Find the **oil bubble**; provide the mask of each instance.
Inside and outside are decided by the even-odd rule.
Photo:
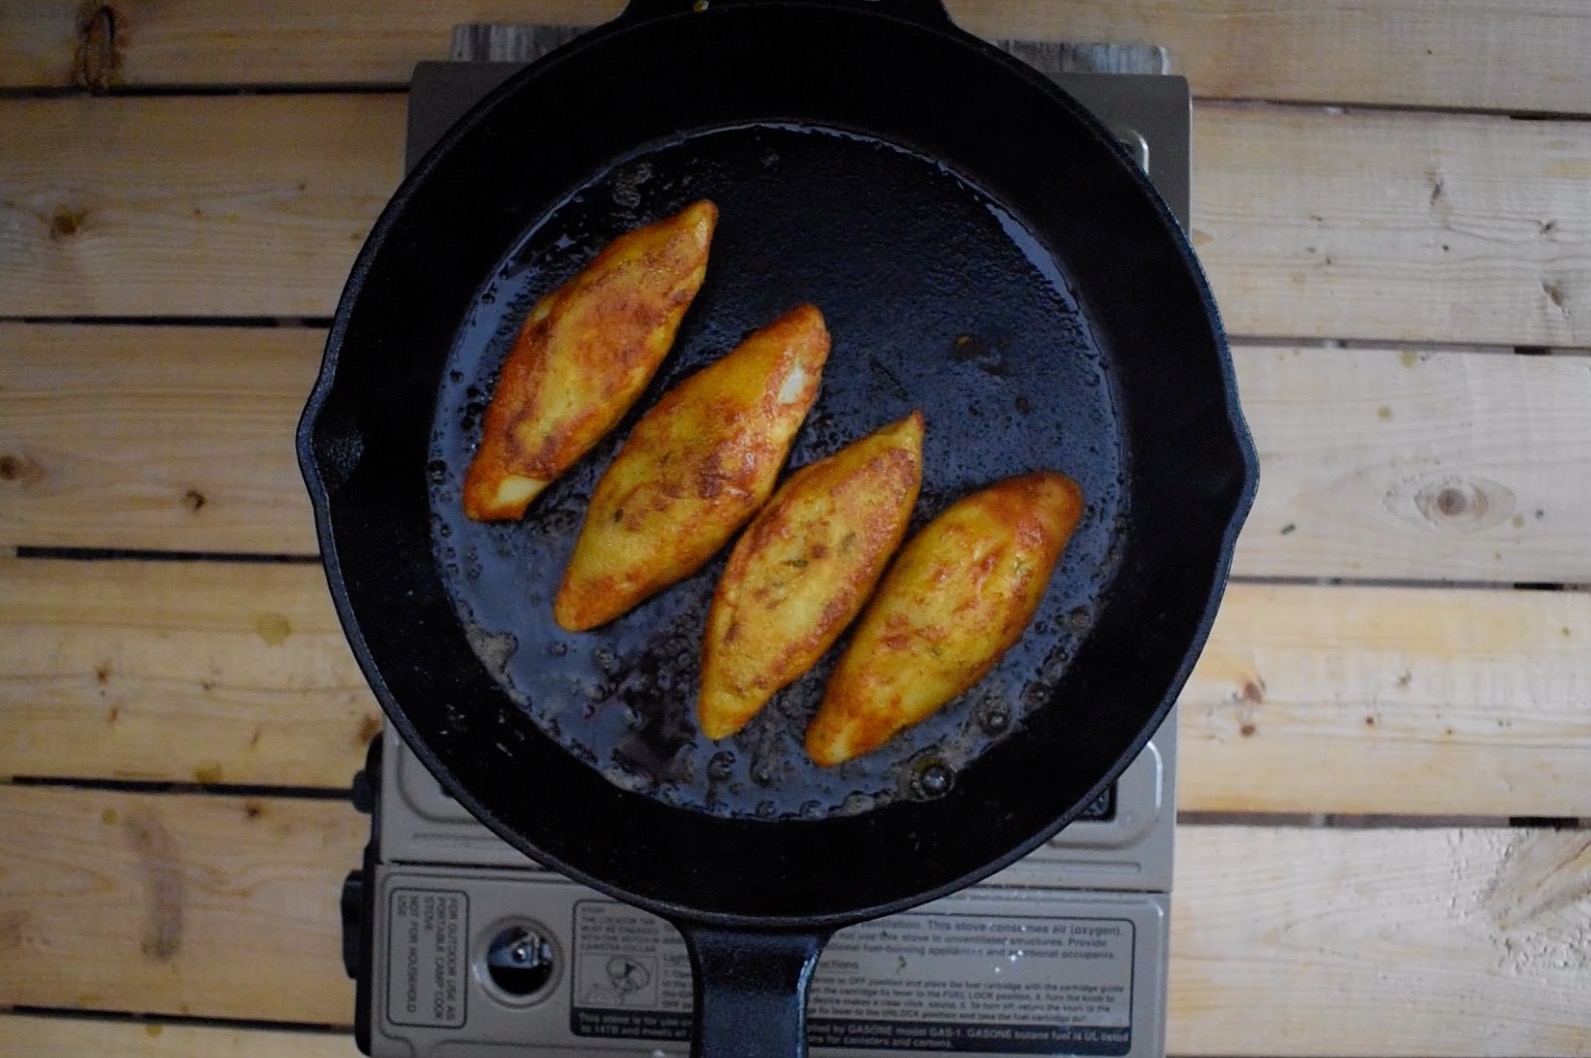
[[[913,789],[920,797],[929,799],[939,797],[949,792],[954,782],[954,772],[943,760],[931,758],[918,766],[913,783]]]
[[[867,793],[858,791],[850,794],[845,798],[839,807],[837,814],[848,816],[861,815],[873,809],[876,804],[876,797]]]
[[[735,758],[733,753],[726,751],[720,751],[710,758],[708,764],[708,777],[711,782],[726,782],[732,774]]]
[[[1010,729],[1011,720],[1010,713],[1003,703],[997,702],[992,702],[985,705],[978,713],[978,724],[987,734],[994,735],[1002,734]]]

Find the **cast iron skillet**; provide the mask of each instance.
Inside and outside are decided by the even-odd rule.
[[[1171,216],[1128,158],[1076,103],[1037,74],[953,27],[936,0],[744,0],[696,10],[674,0],[635,0],[621,17],[526,69],[476,108],[421,162],[381,216],[353,269],[297,439],[332,594],[355,654],[392,723],[452,794],[513,846],[578,880],[672,920],[685,934],[697,975],[697,1053],[797,1054],[803,1045],[804,988],[823,941],[836,927],[907,908],[969,884],[1031,851],[1077,815],[1133,759],[1174,701],[1206,636],[1258,477],[1215,308],[1193,255]],[[1004,475],[1045,466],[1081,481],[1090,507],[1029,633],[982,686],[871,759],[824,774],[795,750],[829,661],[729,744],[705,744],[690,721],[702,616],[722,560],[605,629],[579,637],[559,632],[546,613],[592,485],[637,416],[668,386],[800,300],[822,308],[835,339],[820,398],[791,459],[800,465],[920,406],[928,419],[920,524],[958,496]],[[722,209],[707,279],[662,373],[621,427],[515,525],[475,526],[457,514],[457,491],[498,366],[530,301],[582,265],[607,238],[707,195]]]

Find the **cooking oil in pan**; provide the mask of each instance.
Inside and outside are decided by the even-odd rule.
[[[616,783],[691,810],[759,819],[816,818],[869,811],[897,799],[942,797],[988,746],[1013,734],[1031,709],[1067,707],[1051,698],[1068,661],[1089,629],[1093,605],[1112,577],[1125,474],[1107,364],[1058,265],[1016,216],[958,174],[902,148],[836,131],[758,126],[715,131],[650,149],[581,188],[535,225],[484,288],[459,332],[436,408],[430,461],[434,552],[480,661],[543,732]],[[918,407],[925,415],[924,480],[912,532],[960,496],[1008,475],[1039,469],[1061,470],[1079,481],[1088,507],[1027,635],[978,686],[871,755],[830,770],[808,760],[801,741],[843,642],[733,738],[715,744],[698,733],[694,718],[702,629],[724,556],[604,628],[573,635],[555,625],[550,608],[593,487],[638,416],[668,388],[733,347],[742,337],[803,300],[821,308],[834,340],[819,397],[792,450],[791,467],[814,461]],[[477,524],[462,515],[458,488],[479,437],[481,414],[521,322],[535,300],[574,274],[612,237],[706,196],[721,209],[707,277],[656,380],[616,430],[534,502],[522,523]]]

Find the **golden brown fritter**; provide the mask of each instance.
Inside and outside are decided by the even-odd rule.
[[[802,305],[754,334],[724,358],[695,374],[668,393],[642,418],[596,486],[574,552],[554,604],[554,617],[565,630],[582,631],[607,623],[665,587],[697,571],[767,501],[790,446],[816,395],[831,341],[819,311]]]
[[[718,209],[704,199],[672,217],[618,237],[574,278],[541,299],[529,314],[504,365],[485,415],[482,438],[463,487],[463,507],[469,517],[479,521],[521,518],[530,502],[610,431],[646,387],[672,345],[681,320],[703,281]]]
[[[827,686],[823,702],[805,737],[808,754],[819,764],[832,766],[874,750],[900,731],[923,720],[984,677],[1022,635],[1041,600],[1057,562],[1081,515],[1083,502],[1079,486],[1059,473],[1034,473],[1007,479],[955,503],[931,522],[904,547],[869,606]]]
[[[793,474],[737,541],[714,596],[704,635],[698,721],[702,732],[714,740],[734,735],[775,694],[813,666],[863,606],[904,535],[921,484],[922,413],[916,412]]]

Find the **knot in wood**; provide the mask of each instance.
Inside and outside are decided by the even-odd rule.
[[[1442,475],[1408,482],[1403,486],[1410,491],[1415,515],[1420,523],[1450,531],[1469,533],[1488,529],[1505,522],[1513,512],[1517,501],[1512,491],[1498,482],[1483,478]]]

